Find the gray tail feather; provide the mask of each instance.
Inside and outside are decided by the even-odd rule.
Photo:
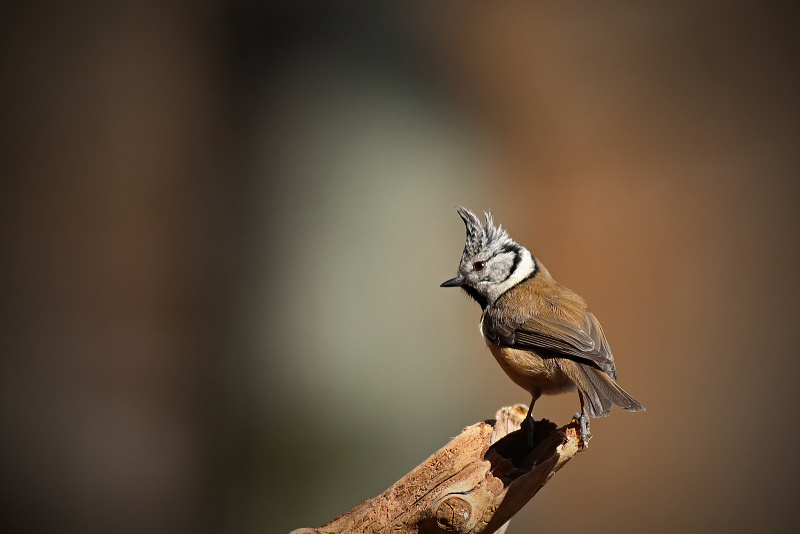
[[[604,372],[593,367],[570,361],[568,365],[562,367],[573,380],[578,388],[582,401],[586,405],[590,417],[594,418],[607,416],[614,404],[628,411],[639,412],[646,410],[643,406],[624,390],[610,377]]]

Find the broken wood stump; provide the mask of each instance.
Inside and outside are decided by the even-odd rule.
[[[503,533],[509,519],[521,509],[556,472],[580,450],[580,427],[576,420],[561,428],[544,419],[535,424],[535,445],[532,450],[527,447],[527,437],[518,431],[528,408],[523,404],[501,409],[495,419],[472,425],[381,494],[364,502],[319,528],[304,528],[296,530],[290,534],[352,534],[361,533],[412,534],[443,533],[460,534]]]

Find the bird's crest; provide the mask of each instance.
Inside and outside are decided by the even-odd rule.
[[[493,218],[490,212],[484,212],[485,222],[483,225],[480,220],[473,212],[462,206],[458,206],[457,211],[466,225],[466,242],[464,252],[466,256],[472,256],[482,250],[499,249],[505,245],[514,242],[500,224],[496,228],[493,223]]]

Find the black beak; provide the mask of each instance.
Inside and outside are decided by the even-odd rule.
[[[462,287],[464,284],[464,280],[460,275],[456,277],[446,281],[442,283],[440,287]]]

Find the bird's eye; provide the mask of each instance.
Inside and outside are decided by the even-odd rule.
[[[478,261],[473,264],[473,267],[475,271],[479,271],[483,270],[485,266],[485,262],[481,261]]]

